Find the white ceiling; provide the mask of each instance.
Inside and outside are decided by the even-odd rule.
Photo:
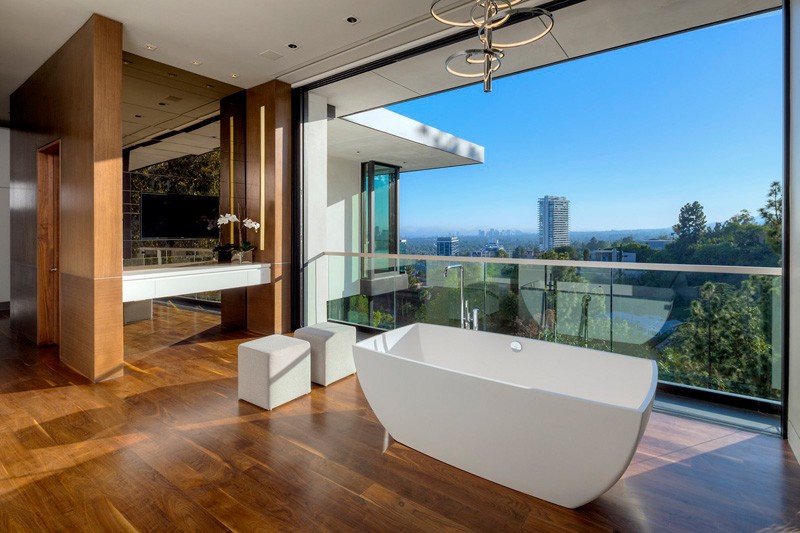
[[[524,47],[508,49],[496,77],[531,69],[651,39],[780,7],[781,0],[588,0],[554,12],[555,23],[552,32],[540,41]],[[444,68],[445,59],[451,54],[471,45],[467,41],[435,50],[335,83],[318,88],[314,92],[327,98],[328,103],[335,106],[338,117],[469,84],[475,81],[452,76]],[[495,40],[511,41],[532,33],[531,24],[541,23],[536,20],[517,24],[495,32]]]
[[[0,122],[8,121],[8,96],[95,13],[123,22],[123,47],[126,51],[218,80],[248,88],[276,78],[292,84],[441,32],[447,28],[428,16],[429,0],[134,0],[0,0]],[[269,49],[282,56],[275,60],[259,55]],[[358,17],[358,24],[350,24],[344,20],[350,16]],[[158,47],[150,52],[143,46],[148,43]],[[300,46],[296,49],[288,49],[289,42]],[[200,60],[202,65],[191,65],[192,60]]]
[[[221,96],[277,78],[292,84],[300,84],[453,32],[429,16],[430,0],[243,0],[223,2],[215,0],[0,0],[0,124],[8,121],[8,96],[71,36],[95,12],[123,23],[123,45],[127,59],[134,58],[134,64],[124,66],[123,143],[127,147],[216,115]],[[555,12],[556,23],[552,34],[530,46],[508,50],[499,76],[530,69],[636,42],[779,7],[781,0],[587,0]],[[460,86],[466,81],[450,75],[442,68],[446,56],[469,45],[459,42],[316,90],[337,107],[337,117]],[[207,148],[215,136],[192,132],[158,145],[137,149],[139,162],[163,160]],[[525,22],[496,32],[496,40],[526,33],[534,22]],[[444,0],[444,5],[471,5],[472,0]],[[269,49],[281,56],[274,60],[259,55]],[[352,26],[343,19],[356,15],[361,20]],[[540,5],[544,0],[529,0],[525,5]],[[143,44],[157,45],[157,49],[148,52]],[[457,8],[451,18],[464,18]],[[296,43],[300,47],[292,51],[286,44]],[[202,65],[191,65],[196,58]],[[179,76],[168,77],[171,70]]]

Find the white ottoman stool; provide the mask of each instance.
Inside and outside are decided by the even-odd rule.
[[[310,344],[306,341],[279,335],[272,335],[240,344],[238,348],[238,398],[266,409],[272,409],[298,397],[310,393]]]
[[[296,339],[302,339],[308,341],[311,346],[311,382],[326,386],[333,382],[355,373],[355,367],[353,358],[352,347],[356,341],[356,329],[351,326],[335,323],[326,322],[298,329],[294,334]]]

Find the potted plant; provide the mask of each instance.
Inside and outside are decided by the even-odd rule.
[[[238,244],[233,243],[221,244],[214,248],[219,263],[232,262],[233,257],[237,258],[239,262],[252,262],[252,258],[255,247],[249,240],[245,240],[245,229],[251,229],[256,233],[259,229],[261,224],[247,217],[242,221],[234,214],[227,213],[218,217],[217,224],[220,228],[228,223],[236,224],[238,231]]]

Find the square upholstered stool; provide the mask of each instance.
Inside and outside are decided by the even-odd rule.
[[[272,335],[240,344],[238,348],[238,398],[266,409],[271,409],[310,392],[310,343],[304,340],[278,335]]]
[[[351,326],[328,322],[318,324],[297,329],[294,334],[295,338],[308,341],[311,346],[311,382],[326,386],[333,382],[355,373],[355,367],[353,358],[352,347],[356,341],[356,329]]]

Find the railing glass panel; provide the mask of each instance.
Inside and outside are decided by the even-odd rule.
[[[448,265],[464,265],[464,297],[471,311],[478,308],[479,329],[602,350],[657,360],[661,381],[769,400],[781,399],[781,269],[771,268],[641,264],[450,257],[327,253],[329,277],[328,318],[333,320],[381,329],[390,329],[417,322],[459,327],[461,314],[458,271],[452,269],[446,278],[443,273]]]

